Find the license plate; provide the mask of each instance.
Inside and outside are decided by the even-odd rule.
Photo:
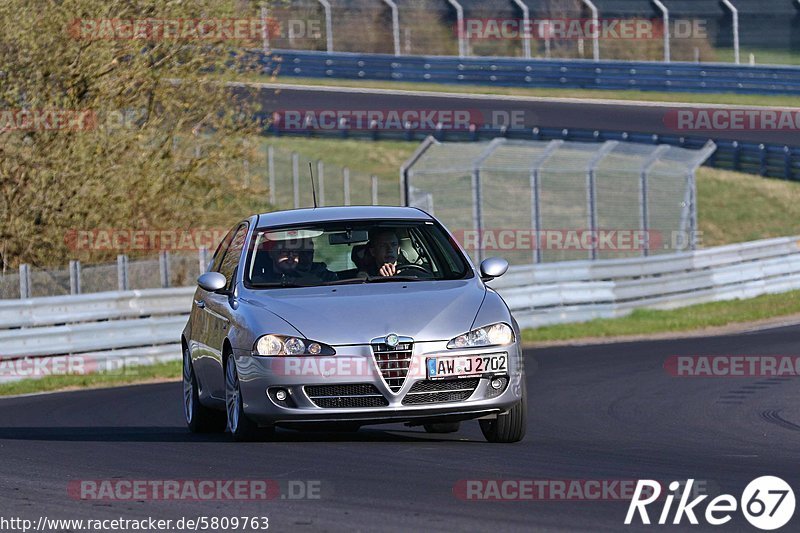
[[[504,373],[508,371],[508,357],[506,353],[492,354],[468,356],[457,356],[437,357],[427,358],[426,363],[428,379],[441,379],[451,377],[456,377],[480,375],[487,373]]]

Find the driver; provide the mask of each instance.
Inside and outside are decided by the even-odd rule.
[[[367,256],[371,259],[366,270],[366,274],[373,277],[375,276],[388,277],[396,275],[398,271],[397,263],[400,256],[400,242],[397,233],[393,230],[381,228],[377,228],[370,231],[370,235],[369,242],[367,246]]]

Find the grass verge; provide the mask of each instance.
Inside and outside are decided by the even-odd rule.
[[[701,167],[697,173],[698,207],[698,218],[701,246],[708,247],[743,242],[767,238],[800,234],[800,183],[705,167]]]
[[[267,136],[262,139],[264,143],[285,151],[295,151],[304,156],[311,157],[315,160],[322,160],[325,164],[340,167],[349,167],[351,171],[377,175],[395,183],[399,183],[399,170],[402,165],[413,153],[419,145],[420,141],[395,141],[387,140],[375,141],[355,139],[335,139]],[[303,160],[302,177],[306,176],[305,160]]]
[[[749,64],[750,56],[753,53],[757,66],[776,66],[795,66],[800,65],[800,53],[789,50],[754,48],[749,48],[745,47],[740,49],[741,62],[746,65]],[[734,51],[731,47],[724,49],[716,49],[717,61],[734,63]]]
[[[96,388],[133,384],[153,381],[179,379],[182,371],[182,362],[178,360],[148,365],[138,366],[126,369],[125,373],[98,373],[82,375],[56,375],[48,376],[38,379],[26,379],[10,383],[0,384],[0,396],[4,396],[77,389]]]
[[[759,296],[751,299],[725,301],[702,304],[671,310],[650,310],[640,309],[625,317],[612,319],[598,319],[587,322],[555,325],[523,330],[522,334],[523,342],[530,343],[572,340],[586,338],[597,338],[637,336],[661,333],[696,331],[708,328],[755,321],[800,313],[800,291],[791,291],[785,293]]]

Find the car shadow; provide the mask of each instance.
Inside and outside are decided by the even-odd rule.
[[[10,427],[0,428],[0,440],[87,442],[233,442],[229,434],[222,433],[202,434],[195,434],[182,427],[131,427],[88,426],[84,427]],[[478,442],[464,437],[456,433],[445,435],[428,434],[420,430],[410,429],[391,430],[387,429],[363,428],[356,432],[316,431],[279,429],[272,435],[259,441],[265,443],[298,442],[415,442],[421,443],[438,441],[461,442]]]

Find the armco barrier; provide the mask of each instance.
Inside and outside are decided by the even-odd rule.
[[[41,377],[57,367],[66,368],[70,361],[88,365],[93,369],[114,370],[129,364],[149,364],[162,361],[179,360],[181,356],[180,335],[188,317],[194,287],[112,292],[15,300],[0,300],[0,383],[31,377]],[[45,357],[47,360],[42,372],[37,371]]]
[[[429,56],[400,56],[377,54],[338,53],[286,50],[276,50],[268,55],[260,54],[264,73],[292,77],[354,79],[472,85],[476,84],[512,87],[627,90],[685,92],[800,95],[800,68],[788,66],[748,66],[712,63],[596,61],[584,60],[540,60],[531,59]]]
[[[506,300],[522,327],[536,327],[553,324],[623,316],[638,308],[666,309],[714,301],[753,297],[764,294],[800,289],[800,237],[786,237],[718,247],[690,252],[651,257],[547,264],[511,268],[507,275],[490,283]]]
[[[27,328],[104,320],[113,320],[185,313],[191,293],[189,288],[172,288],[155,291],[151,290],[141,290],[84,294],[67,297],[63,296],[33,298],[21,300],[0,300],[0,331],[12,328]]]
[[[640,258],[571,262],[512,267],[506,275],[489,284],[505,298],[522,328],[623,316],[638,308],[668,309],[682,306],[800,289],[800,237],[785,237],[717,247],[691,252]],[[0,302],[0,368],[10,360],[46,358],[50,361],[63,360],[69,354],[77,354],[98,363],[120,363],[126,360],[149,361],[177,360],[181,357],[179,339],[190,309],[193,286],[179,289],[158,289],[4,301]],[[0,372],[0,382],[23,378]],[[13,318],[15,309],[20,318]]]

